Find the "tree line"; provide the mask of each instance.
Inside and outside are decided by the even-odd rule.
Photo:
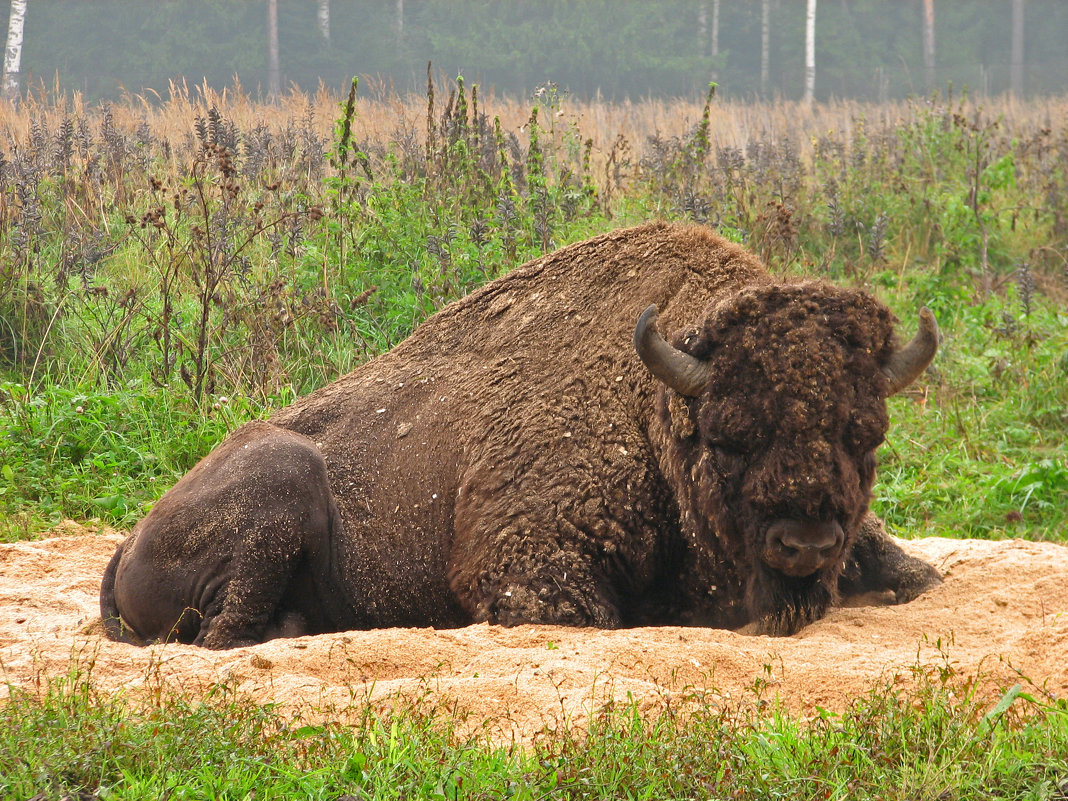
[[[925,93],[950,83],[984,95],[1013,89],[1018,94],[1056,93],[1068,84],[1068,3],[1058,0],[823,0],[662,1],[612,0],[352,0],[342,3],[325,0],[190,0],[180,3],[143,3],[136,0],[55,0],[44,4],[10,0],[11,13],[0,24],[6,47],[5,74],[8,94],[40,87],[80,91],[90,100],[115,99],[125,92],[165,92],[171,79],[225,87],[237,77],[244,86],[269,95],[293,84],[312,91],[321,81],[340,92],[353,74],[380,90],[418,91],[425,82],[427,60],[447,75],[461,74],[496,92],[528,94],[550,82],[579,97],[630,98],[703,95],[710,81],[717,81],[720,93],[733,97],[890,99]],[[12,61],[12,37],[19,33],[21,64]]]

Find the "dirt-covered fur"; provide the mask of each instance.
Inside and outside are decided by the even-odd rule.
[[[788,634],[823,615],[839,591],[891,590],[904,602],[940,580],[933,568],[904,555],[867,511],[875,465],[873,452],[887,430],[885,397],[918,375],[934,351],[928,346],[919,364],[912,345],[899,349],[886,307],[862,292],[817,283],[781,284],[751,254],[702,227],[655,223],[598,237],[533,261],[436,314],[398,347],[263,421],[243,426],[168,492],[118,549],[101,586],[101,610],[110,636],[140,642],[167,638],[226,648],[280,636],[382,626],[547,623],[609,627],[682,622]]]

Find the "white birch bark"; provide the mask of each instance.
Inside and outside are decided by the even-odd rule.
[[[697,20],[698,32],[697,30],[698,46],[697,50],[699,57],[703,57],[705,53],[705,45],[707,34],[707,10],[705,1],[698,4]]]
[[[804,101],[805,105],[811,105],[814,98],[815,76],[815,25],[817,0],[807,0],[805,52],[805,80]]]
[[[1024,38],[1025,16],[1024,0],[1013,0],[1012,5],[1011,73],[1011,89],[1014,95],[1020,96],[1023,92],[1024,86]]]
[[[2,93],[4,98],[14,102],[18,96],[20,83],[20,70],[21,56],[27,0],[11,0],[9,23],[3,70],[3,84]]]
[[[718,80],[719,33],[720,0],[713,0],[713,7],[711,37],[711,55],[713,62],[712,80]]]
[[[273,102],[280,97],[280,63],[278,25],[278,11],[277,0],[268,0],[267,8],[268,17],[268,96]]]
[[[761,37],[761,65],[760,88],[761,94],[766,96],[769,77],[770,63],[770,0],[762,0]]]
[[[317,16],[320,34],[324,40],[330,41],[330,0],[318,0],[318,7]]]

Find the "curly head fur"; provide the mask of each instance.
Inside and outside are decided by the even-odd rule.
[[[809,282],[749,288],[711,305],[701,326],[678,335],[674,346],[708,365],[709,380],[703,393],[690,399],[664,390],[659,409],[663,425],[672,432],[672,457],[684,491],[678,494],[683,517],[700,530],[694,534],[714,549],[731,576],[734,593],[744,598],[745,617],[771,633],[787,633],[822,615],[834,598],[841,558],[808,576],[789,576],[773,568],[765,557],[767,530],[778,521],[811,521],[811,525],[838,525],[842,532],[841,552],[847,552],[866,511],[875,474],[874,449],[880,444],[888,425],[885,403],[887,380],[880,367],[894,350],[893,316],[883,305],[865,293]]]

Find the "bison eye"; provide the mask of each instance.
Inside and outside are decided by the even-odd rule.
[[[706,439],[706,445],[712,451],[726,458],[741,458],[745,456],[745,448],[739,443],[733,440],[717,437]]]
[[[854,423],[849,426],[845,433],[845,442],[857,452],[869,452],[874,451],[885,441],[885,431],[880,427],[863,425]]]

